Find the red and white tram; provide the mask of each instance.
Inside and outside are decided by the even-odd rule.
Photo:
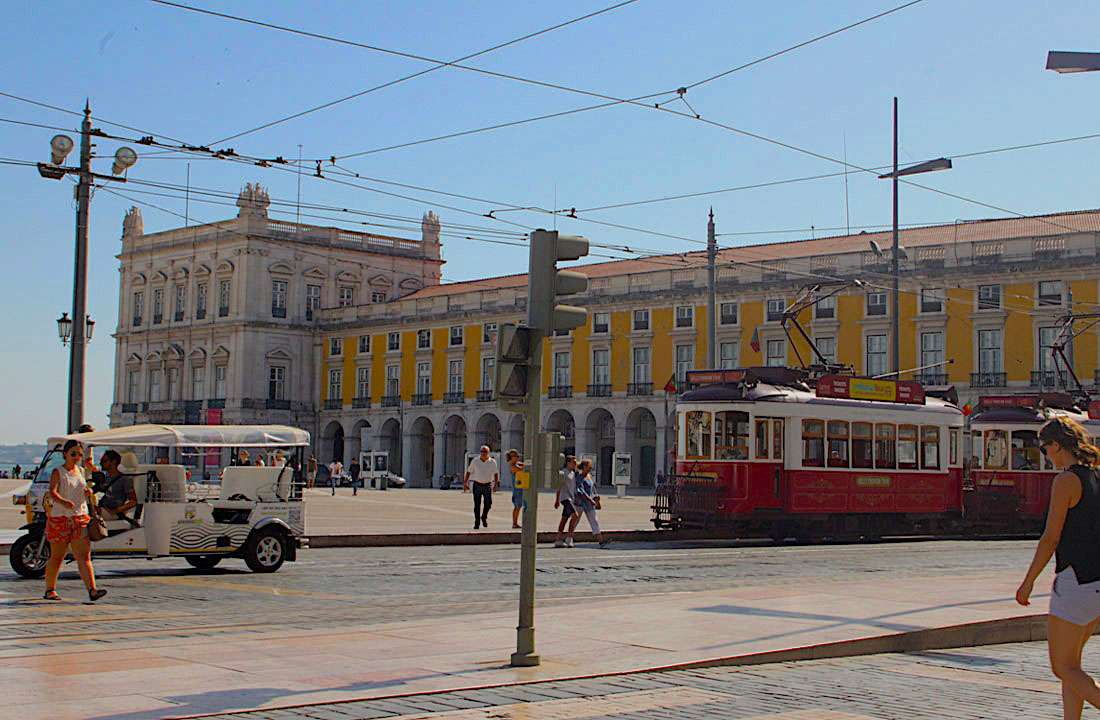
[[[833,375],[812,379],[808,372],[782,367],[752,367],[733,370],[689,372],[686,380],[697,387],[678,399],[675,472],[657,493],[655,526],[717,529],[736,537],[862,537],[953,530],[961,527],[963,512],[963,451],[964,415],[955,405],[936,397],[927,397],[919,383]]]

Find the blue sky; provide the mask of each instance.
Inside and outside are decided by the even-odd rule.
[[[1100,76],[1060,76],[1043,70],[1047,49],[1095,50],[1100,6],[1083,0],[1058,3],[926,0],[906,10],[692,90],[687,99],[702,116],[835,157],[871,167],[890,160],[890,98],[900,96],[902,162],[1097,132]],[[421,69],[427,64],[190,13],[138,0],[8,4],[0,37],[7,69],[0,90],[77,110],[89,96],[96,116],[199,145]],[[341,165],[364,175],[526,206],[587,207],[829,172],[839,168],[830,163],[680,117],[633,106],[617,107],[347,160]],[[894,6],[901,0],[772,3],[644,0],[469,62],[475,66],[623,97],[674,89]],[[0,416],[0,442],[38,441],[64,424],[67,357],[56,338],[54,319],[71,304],[73,210],[70,184],[41,180],[33,169],[0,164],[7,315],[0,358],[5,410]],[[453,69],[442,70],[226,144],[252,155],[326,157],[592,104],[591,98]],[[278,2],[195,2],[202,6],[433,57],[456,58],[611,4],[605,2]],[[831,179],[588,214],[592,218],[705,240],[706,209],[713,203],[720,232],[754,232],[722,239],[725,244],[750,244],[806,236],[762,234],[767,230],[845,226],[844,180]],[[929,185],[1023,213],[1098,207],[1092,171],[1100,148],[1095,140],[957,161],[954,171],[925,178]],[[88,421],[104,426],[111,393],[113,350],[109,332],[117,320],[117,254],[123,212],[131,202],[99,191],[91,214],[90,313],[100,323],[89,353]],[[405,190],[412,202],[306,177],[302,181],[302,200],[415,218],[438,202],[482,213],[493,205]],[[462,279],[524,270],[524,250],[445,237],[445,278]],[[191,160],[191,185],[235,192],[246,181],[261,181],[275,198],[294,199],[297,179],[290,173],[213,160]],[[902,222],[935,222],[998,215],[984,208],[916,189],[903,191]],[[890,222],[889,186],[866,175],[849,177],[850,223],[855,226]],[[691,243],[561,219],[557,227],[604,241],[669,252],[699,248]],[[0,157],[45,160],[52,131],[0,123]],[[0,96],[0,117],[76,128],[76,118]],[[186,160],[142,157],[131,177],[184,184]],[[147,231],[176,227],[181,219],[148,207],[143,209]],[[230,217],[236,208],[190,203],[196,222]],[[492,221],[436,207],[444,223],[492,226]],[[551,217],[510,212],[503,217],[530,226],[551,225]],[[137,197],[181,213],[180,198]],[[118,144],[102,140],[98,152],[109,157]]]

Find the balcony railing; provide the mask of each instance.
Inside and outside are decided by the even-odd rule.
[[[916,374],[915,380],[925,386],[940,386],[948,384],[948,377],[946,373],[929,373],[928,372]]]
[[[465,402],[465,397],[463,392],[459,391],[460,392],[448,392],[444,394],[443,400],[444,404],[461,404]]]
[[[612,394],[612,386],[609,384],[589,384],[587,387],[587,396],[592,397],[610,397]]]
[[[432,404],[432,397],[431,393],[417,393],[412,396],[412,404],[415,406],[428,406]]]
[[[174,322],[182,322],[184,319],[184,315],[183,311],[176,311],[174,315]]]
[[[1061,386],[1067,386],[1069,381],[1068,373],[1064,371],[1032,371],[1030,383],[1031,387],[1044,388],[1055,388]]]
[[[286,399],[278,399],[268,398],[265,403],[266,409],[279,410],[290,410],[290,401]]]
[[[645,383],[629,383],[627,389],[627,394],[630,396],[648,396],[653,394],[653,386],[652,382],[647,382]]]
[[[279,307],[273,306],[271,309],[272,317],[277,318],[286,318],[287,314],[286,307]]]
[[[206,312],[205,308],[197,308],[195,316],[197,320],[203,320],[206,316]]]
[[[492,402],[493,398],[493,390],[478,390],[476,397],[477,402]]]
[[[123,403],[121,407],[121,413],[134,413],[138,412],[138,403]]]
[[[325,410],[338,410],[342,408],[342,399],[329,399],[325,401],[323,406]]]
[[[216,398],[214,399],[207,399],[207,409],[224,409],[226,405],[226,398]]]
[[[218,313],[218,317],[228,317],[229,313],[229,306],[219,306]]]
[[[571,398],[573,393],[573,389],[571,385],[553,385],[548,388],[548,398],[554,399]]]
[[[1006,373],[1002,372],[979,372],[975,373],[971,373],[970,380],[971,387],[1004,387],[1006,384]]]
[[[382,397],[381,404],[382,408],[389,408],[400,407],[401,399],[399,395],[387,395]]]
[[[355,409],[367,409],[371,408],[371,399],[368,397],[358,397],[354,398],[353,397],[352,406]]]
[[[163,320],[163,316],[158,314],[155,314],[152,319],[153,324],[161,324]]]

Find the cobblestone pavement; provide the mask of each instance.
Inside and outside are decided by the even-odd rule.
[[[414,720],[716,720],[1022,720],[1060,716],[1060,688],[1047,667],[1045,643],[1025,643],[965,649],[778,664],[761,666],[653,673],[563,681],[287,709],[215,715],[225,720]],[[1086,649],[1086,667],[1098,665]]]
[[[83,594],[74,566],[64,567],[59,592],[70,600],[56,605],[41,601],[42,581],[20,579],[5,567],[0,573],[0,656],[53,648],[75,648],[83,643],[99,648],[174,638],[246,637],[275,627],[287,631],[329,628],[344,622],[360,625],[500,611],[514,607],[518,583],[519,546],[461,546],[457,547],[325,549],[301,552],[299,562],[287,564],[276,574],[253,574],[238,560],[229,560],[211,572],[196,571],[180,560],[102,560],[95,563],[100,582],[110,593],[94,610],[96,622],[109,622],[112,632],[106,635],[87,625],[91,610],[78,601]],[[539,606],[543,608],[604,598],[652,596],[734,587],[745,582],[757,586],[813,583],[817,580],[887,581],[914,575],[959,577],[980,570],[1024,569],[1033,547],[1032,541],[943,542],[848,545],[732,547],[720,543],[672,544],[622,543],[604,551],[590,546],[571,549],[539,548],[537,588]]]

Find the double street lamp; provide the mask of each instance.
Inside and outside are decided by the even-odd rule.
[[[61,316],[56,320],[58,328],[58,334],[64,346],[68,345],[72,335],[73,323],[67,312],[63,312]],[[85,339],[89,342],[92,340],[95,322],[90,316],[86,316],[85,329]]]

